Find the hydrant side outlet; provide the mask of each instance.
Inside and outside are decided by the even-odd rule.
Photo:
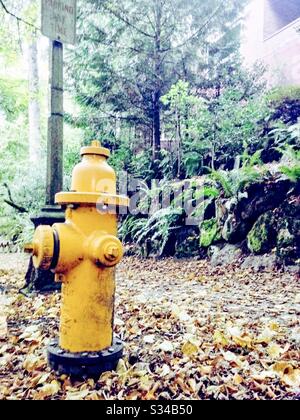
[[[106,161],[110,151],[101,147],[100,142],[93,142],[91,146],[81,149],[82,162],[74,168],[72,179],[72,192],[60,193],[56,195],[56,203],[67,206],[65,223],[41,227],[36,232],[32,244],[26,245],[27,252],[32,252],[36,268],[50,268],[55,272],[57,281],[62,281],[62,298],[59,341],[52,344],[48,350],[49,365],[60,373],[72,374],[76,376],[96,376],[106,370],[114,368],[122,354],[122,343],[113,337],[113,326],[115,287],[115,266],[121,261],[123,254],[123,247],[117,236],[117,206],[129,206],[129,199],[116,195],[116,174]],[[98,202],[109,204],[101,207],[101,213],[97,208]],[[112,212],[110,204],[114,204],[116,211]]]

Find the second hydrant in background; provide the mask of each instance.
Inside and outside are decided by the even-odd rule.
[[[69,374],[77,376],[97,376],[105,371],[114,369],[122,356],[123,343],[113,337],[113,325],[115,282],[115,267],[123,257],[123,247],[117,236],[117,210],[121,207],[127,207],[129,203],[128,198],[116,195],[116,176],[114,171],[108,164],[109,151],[103,147],[95,140],[90,147],[85,147],[81,149],[82,162],[75,167],[73,172],[71,192],[60,193],[56,195],[56,203],[66,207],[66,223],[49,226],[40,226],[36,231],[32,243],[26,246],[26,251],[32,253],[35,267],[55,271],[57,281],[62,282],[62,298],[59,340],[48,347],[48,360],[51,367],[60,374]]]

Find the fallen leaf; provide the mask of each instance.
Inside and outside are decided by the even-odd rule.
[[[147,335],[143,337],[143,341],[147,344],[154,344],[155,340],[155,335]]]
[[[235,326],[236,327],[227,327],[227,333],[233,337],[240,337],[242,334],[242,330],[241,332],[240,328]]]
[[[273,365],[272,367],[273,371],[274,371],[280,374],[281,376],[285,375],[289,375],[294,372],[294,368],[290,363],[282,361],[283,362],[278,362]]]
[[[269,324],[269,328],[273,331],[277,331],[275,332],[279,331],[280,327],[278,323],[274,322],[272,322]]]
[[[128,369],[127,370],[126,365],[123,359],[120,359],[117,366],[116,371],[119,375],[123,375],[127,373]]]
[[[234,375],[233,380],[233,382],[235,385],[239,385],[243,383],[244,381],[243,376],[242,378],[239,374],[235,374],[237,375]]]
[[[258,344],[269,344],[277,334],[275,331],[269,328],[265,328],[263,332],[258,337],[255,341]]]
[[[182,352],[185,356],[191,356],[197,353],[199,348],[195,341],[190,340],[186,342],[183,345],[181,350]]]
[[[229,343],[229,341],[222,332],[217,330],[214,334],[213,339],[215,343],[215,344],[220,345],[223,347],[227,346]]]
[[[2,315],[1,317],[0,315],[0,339],[2,339],[6,338],[7,334],[7,320],[6,316]]]
[[[44,364],[44,362],[38,357],[32,354],[27,356],[23,364],[23,368],[28,372],[31,372],[36,370]]]
[[[174,346],[173,346],[172,342],[168,341],[166,341],[162,342],[159,346],[159,349],[165,352],[172,352],[174,350]]]
[[[50,384],[46,384],[41,388],[39,389],[38,393],[38,397],[40,398],[44,398],[56,395],[60,390],[61,388],[59,382],[54,380]]]
[[[23,340],[28,342],[32,342],[37,341],[38,343],[41,339],[41,333],[38,326],[33,325],[26,328],[23,333],[19,337],[20,340]]]
[[[296,304],[300,304],[300,293],[299,293],[297,294],[296,294],[295,298],[295,302]]]
[[[259,373],[255,373],[251,375],[251,378],[256,381],[260,382],[264,382],[267,379],[271,378],[271,379],[276,377],[276,373],[274,371],[270,370],[266,370]]]
[[[234,362],[238,359],[237,355],[229,351],[228,352],[224,352],[223,355],[225,360],[229,362]]]
[[[177,305],[173,305],[172,308],[172,316],[179,319],[182,322],[187,322],[191,320],[191,318],[187,313],[186,311],[181,308]]]
[[[115,326],[117,326],[121,327],[125,325],[124,321],[123,320],[119,318],[115,318],[114,323]]]
[[[66,396],[66,400],[84,400],[89,394],[89,390],[81,390],[83,391],[67,392]]]
[[[283,376],[281,379],[281,380],[284,384],[293,388],[298,388],[299,390],[300,384],[300,369],[294,369],[293,371],[288,374],[283,375]]]
[[[157,373],[162,377],[164,377],[170,374],[170,367],[166,364],[164,364],[159,370]]]
[[[271,358],[276,359],[282,354],[284,350],[277,344],[270,344],[267,349],[267,352]]]

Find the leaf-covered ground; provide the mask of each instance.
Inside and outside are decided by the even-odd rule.
[[[255,273],[250,271],[241,271],[238,267],[212,268],[206,261],[146,260],[128,258],[118,267],[115,331],[126,343],[125,357],[119,364],[117,371],[103,374],[99,381],[71,382],[67,376],[58,378],[46,367],[45,348],[50,339],[58,334],[60,294],[38,295],[28,299],[17,292],[22,285],[26,263],[24,256],[10,255],[0,255],[0,399],[239,399],[300,399],[300,292],[299,281],[295,276],[278,272]]]

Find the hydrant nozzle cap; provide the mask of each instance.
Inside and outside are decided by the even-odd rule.
[[[91,249],[91,258],[96,264],[100,264],[107,267],[112,267],[118,264],[121,260],[123,256],[123,247],[119,239],[111,235],[100,235],[92,242]]]
[[[35,250],[35,247],[33,243],[28,243],[24,245],[24,252],[28,254],[33,254]]]
[[[53,229],[49,226],[45,226],[41,225],[36,229],[34,237],[32,246],[33,262],[35,268],[43,270],[49,270],[50,269],[54,253],[54,238]],[[28,252],[31,246],[28,246]]]
[[[93,140],[90,146],[84,147],[81,150],[81,156],[88,155],[95,155],[102,156],[107,158],[110,156],[110,152],[109,149],[102,147],[100,142],[97,140]]]

